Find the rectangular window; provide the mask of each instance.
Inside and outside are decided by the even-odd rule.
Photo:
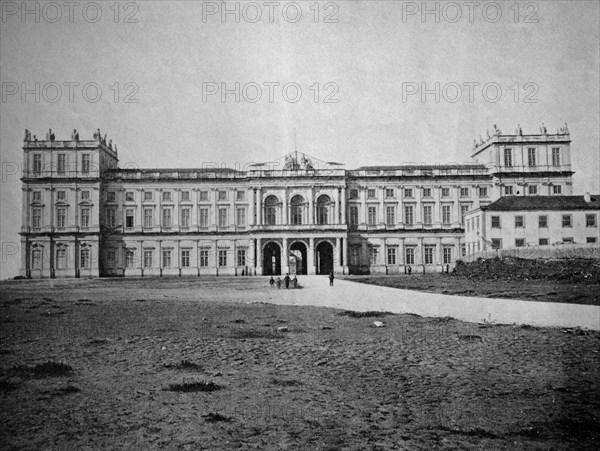
[[[411,188],[405,188],[404,191],[404,197],[407,198],[413,198],[413,189]]]
[[[482,198],[487,198],[488,196],[488,188],[486,187],[479,187],[479,197]]]
[[[209,263],[209,251],[207,250],[200,250],[200,267],[208,267]]]
[[[80,264],[81,268],[89,268],[90,266],[90,250],[86,248],[82,248],[80,252]]]
[[[227,227],[228,222],[227,219],[227,209],[225,208],[219,208],[218,211],[218,226],[221,227]]]
[[[237,266],[239,267],[246,266],[246,250],[244,249],[238,249],[237,252]]]
[[[107,192],[106,194],[106,198],[107,202],[114,202],[116,198],[116,193],[114,192]]]
[[[562,186],[560,185],[553,185],[553,194],[558,195],[562,194]]]
[[[188,191],[181,191],[181,201],[184,202],[189,202],[190,200],[190,192]]]
[[[128,268],[132,268],[134,265],[134,251],[132,250],[127,250],[126,253],[126,267]]]
[[[358,265],[360,260],[359,255],[359,248],[357,247],[351,247],[350,250],[350,264],[353,265]]]
[[[520,215],[516,215],[515,218],[515,228],[523,228],[524,226],[524,216]]]
[[[199,210],[200,216],[199,220],[200,224],[200,227],[208,227],[209,209],[207,208],[202,208]]]
[[[227,265],[227,250],[219,250],[219,267],[226,267]]]
[[[32,226],[34,229],[41,228],[42,220],[41,222],[42,214],[42,209],[38,207],[36,207],[32,209]]]
[[[170,202],[172,199],[171,192],[169,191],[166,191],[162,192],[162,201],[165,202]]]
[[[190,208],[183,208],[181,211],[181,227],[185,228],[189,228],[190,226],[191,211]]]
[[[91,155],[89,154],[83,154],[82,157],[82,173],[87,174],[90,172],[91,166]]]
[[[442,250],[443,250],[443,264],[448,264],[452,263],[452,247],[448,246],[444,246]]]
[[[574,239],[571,237],[564,237],[562,240],[564,244],[572,244],[574,243]]]
[[[528,148],[528,166],[531,167],[535,167],[536,165],[536,149],[534,148]]]
[[[502,247],[502,240],[500,239],[493,239],[491,240],[492,244],[492,249],[496,250],[497,249],[501,249]]]
[[[386,209],[386,224],[389,225],[394,225],[396,221],[395,220],[395,207],[393,206],[387,206]]]
[[[378,263],[378,250],[380,250],[376,247],[371,247],[370,252],[370,259],[371,265],[377,265]]]
[[[80,220],[81,218],[80,225],[81,227],[85,228],[89,227],[90,219],[90,209],[88,208],[81,208]],[[108,210],[108,226],[110,227],[114,227],[114,211],[115,210],[112,209]],[[113,224],[111,226],[111,219]]]
[[[549,239],[547,238],[540,238],[539,241],[539,245],[542,246],[547,246],[549,243]]]
[[[60,201],[65,201],[66,199],[66,191],[62,190],[58,191],[57,192],[57,200]]]
[[[430,205],[424,205],[423,208],[423,223],[426,225],[431,225],[432,223],[432,206]]]
[[[508,185],[510,186],[504,186],[504,194],[508,196],[509,195],[513,195],[513,186]]]
[[[597,218],[596,214],[586,214],[586,227],[597,227]]]
[[[42,251],[38,249],[32,251],[32,268],[35,269],[42,269]]]
[[[358,197],[358,190],[356,189],[350,189],[349,196],[350,199],[357,199]]]
[[[461,187],[460,190],[460,197],[463,198],[469,197],[469,188],[465,188]]]
[[[394,196],[394,189],[391,189],[387,188],[385,192],[386,192],[386,198],[393,198]]]
[[[512,149],[508,148],[507,148],[505,149],[504,150],[504,166],[507,167],[512,167]]]
[[[349,209],[349,222],[351,226],[357,226],[358,224],[358,207],[356,206],[350,206]]]
[[[89,200],[90,198],[90,191],[84,190],[85,191],[81,191],[81,199],[84,200]]]
[[[414,225],[414,207],[412,206],[405,206],[404,211],[404,221],[405,225],[410,226]]]
[[[134,192],[128,191],[126,193],[126,201],[129,202],[133,202],[135,200],[134,197]]]
[[[32,201],[35,202],[40,202],[41,200],[41,191],[33,191],[32,196]]]
[[[208,191],[200,191],[199,194],[199,200],[202,201],[208,201]]]
[[[568,228],[572,227],[572,215],[568,214],[564,214],[566,215],[562,215],[562,227],[564,228]]]
[[[423,197],[428,198],[432,197],[431,192],[431,188],[423,188]]]
[[[67,248],[63,247],[61,247],[57,249],[57,269],[66,269],[67,267]]]
[[[425,246],[424,251],[425,264],[429,265],[433,264],[434,260],[434,252],[435,248],[432,246]]]
[[[171,250],[163,250],[162,253],[162,267],[165,268],[170,268],[171,266]]]
[[[38,154],[34,154],[36,155],[33,155],[33,172],[36,174],[40,174],[42,171],[42,155]]]
[[[239,201],[244,201],[245,199],[245,191],[237,191],[236,194],[236,200]]]
[[[181,253],[181,267],[190,267],[190,251],[188,250],[182,250]]]
[[[64,174],[66,171],[66,154],[58,154],[57,163],[57,173],[60,174]]]
[[[461,204],[460,208],[461,216],[461,224],[465,225],[464,224],[466,215],[470,209],[470,206],[467,204]]]
[[[515,247],[524,247],[525,245],[525,240],[522,238],[518,238],[516,239],[515,240]]]
[[[415,248],[413,247],[407,247],[405,250],[405,262],[407,265],[411,265],[415,264]]]
[[[390,265],[396,265],[396,248],[388,248],[387,251],[387,264]]]
[[[552,165],[555,166],[555,167],[560,166],[560,148],[552,148]]]
[[[246,209],[244,208],[237,208],[237,225],[240,227],[245,227],[246,225]]]
[[[441,193],[442,198],[446,198],[450,197],[450,188],[449,188],[445,187],[447,188],[442,188]]]
[[[227,191],[221,190],[219,191],[218,192],[218,200],[221,201],[226,201],[227,199]]]
[[[548,226],[548,219],[547,215],[542,215],[538,216],[538,227],[541,228],[547,228]]]
[[[537,185],[529,185],[528,188],[528,194],[531,195],[537,195]]]
[[[126,223],[126,228],[133,228],[134,226],[134,209],[126,209],[126,218],[125,225]]]
[[[596,237],[587,237],[586,239],[586,243],[596,243],[597,241]]]
[[[153,197],[153,195],[152,191],[145,191],[144,194],[144,201],[152,201]]]
[[[163,208],[162,211],[162,226],[165,227],[171,227],[172,223],[172,209],[170,208]]]
[[[147,228],[149,228],[153,227],[153,209],[144,209],[144,221],[143,226]]]
[[[374,206],[369,206],[368,209],[368,225],[372,226],[376,225],[377,221],[377,208]]]
[[[443,205],[442,208],[442,221],[444,225],[450,225],[452,221],[451,214],[451,206],[449,205]]]
[[[491,216],[491,227],[494,228],[501,228],[501,225],[500,216]]]
[[[151,250],[144,250],[144,268],[151,268],[153,265],[153,251]]]
[[[62,228],[66,227],[66,208],[62,207],[58,207],[60,208],[57,208],[57,226],[58,228]]]
[[[368,189],[367,192],[367,196],[369,199],[373,199],[377,197],[376,194],[376,190],[374,189]]]

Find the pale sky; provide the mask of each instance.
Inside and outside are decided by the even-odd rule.
[[[118,145],[121,167],[199,167],[213,163],[232,167],[278,158],[294,149],[294,128],[298,150],[323,160],[343,162],[349,170],[362,165],[469,162],[473,138],[485,135],[496,124],[505,132],[513,132],[519,123],[525,133],[537,132],[543,121],[551,133],[567,122],[571,133],[575,194],[600,193],[600,128],[599,53],[600,1],[478,2],[469,18],[469,6],[464,2],[425,2],[429,9],[440,8],[438,23],[434,14],[420,16],[421,2],[367,1],[320,2],[317,21],[315,2],[279,2],[270,9],[265,3],[228,2],[229,9],[240,8],[239,24],[234,15],[220,16],[221,2],[180,1],[121,2],[117,18],[114,2],[98,3],[103,16],[94,23],[98,10],[93,2],[78,2],[70,13],[68,4],[59,1],[60,11],[44,2],[26,2],[30,9],[40,8],[38,22],[34,13],[21,17],[21,2],[3,2],[0,26],[0,74],[3,95],[0,106],[0,146],[2,170],[0,201],[2,256],[0,279],[17,275],[20,265],[19,236],[21,201],[22,138],[25,127],[42,139],[49,127],[59,139],[69,139],[72,128],[77,128],[82,139],[90,139],[97,127]],[[220,94],[203,97],[203,89],[240,86],[240,103],[230,94],[222,103]],[[432,94],[402,96],[408,86],[434,90],[437,82],[441,88],[439,103]],[[296,96],[295,83],[303,90],[297,104],[285,100],[281,87],[289,83],[288,98]],[[92,102],[96,91],[89,86],[87,101],[81,88],[91,82],[102,89],[98,102]],[[33,94],[21,96],[22,87],[34,91],[36,82],[40,85],[38,102]],[[248,101],[256,96],[256,85],[262,86],[262,98],[254,103]],[[457,86],[462,88],[462,99],[452,103]],[[495,22],[496,5],[500,5],[501,17]],[[273,103],[269,101],[269,83],[273,86]],[[128,94],[138,103],[123,102]],[[69,99],[68,85],[73,86],[73,99]],[[473,88],[473,99],[469,98],[469,83]],[[55,83],[63,89],[58,98]],[[252,24],[259,10],[262,18]],[[325,96],[338,103],[324,103]],[[294,23],[298,10],[303,16]]]

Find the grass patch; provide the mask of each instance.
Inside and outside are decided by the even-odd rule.
[[[473,335],[467,334],[465,335],[459,335],[458,338],[465,341],[472,341],[470,342],[478,341],[482,340],[482,337],[478,335]]]
[[[285,336],[283,333],[271,330],[251,329],[242,329],[233,331],[231,337],[237,339],[279,339]]]
[[[205,422],[231,422],[233,418],[225,416],[218,413],[209,413],[201,416],[207,421]]]
[[[395,314],[391,312],[381,311],[372,311],[360,312],[356,311],[346,310],[337,314],[340,316],[347,316],[353,318],[366,318],[381,317],[385,316],[394,315]]]
[[[4,393],[16,390],[19,386],[19,384],[7,379],[0,379],[0,392],[4,392]]]
[[[74,371],[71,366],[63,363],[51,361],[36,365],[33,367],[22,365],[14,366],[8,371],[12,375],[24,377],[36,378],[63,377],[71,375]]]
[[[170,384],[168,389],[169,391],[178,392],[188,393],[193,392],[208,392],[217,391],[223,388],[211,381],[196,381],[194,382],[187,382],[176,384]]]
[[[287,380],[285,379],[280,379],[272,378],[270,381],[271,384],[284,387],[289,387],[294,386],[303,385],[301,381],[296,380],[292,379]]]
[[[58,396],[58,397],[81,392],[81,390],[77,387],[70,385],[55,390],[44,392],[42,393],[47,394],[48,394],[52,396]]]
[[[179,363],[175,364],[165,364],[164,367],[168,369],[182,370],[193,371],[202,371],[202,370],[201,366],[195,363],[191,362],[187,360],[183,360]]]

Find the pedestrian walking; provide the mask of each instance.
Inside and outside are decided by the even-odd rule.
[[[330,286],[333,286],[334,282],[334,273],[332,269],[329,275]]]
[[[289,276],[290,275],[286,273],[286,275],[284,279],[285,287],[287,289],[289,288],[290,280],[291,280]]]
[[[274,278],[271,276],[269,283],[272,290],[274,288],[275,282]]]
[[[278,290],[279,289],[281,289],[282,283],[282,281],[280,277],[279,276],[276,282]]]

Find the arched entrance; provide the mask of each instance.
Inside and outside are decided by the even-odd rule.
[[[290,247],[289,256],[289,262],[290,274],[307,275],[307,248],[305,244],[298,241],[293,243]]]
[[[318,274],[329,274],[333,269],[333,247],[330,242],[323,241],[317,245],[317,265]]]
[[[263,255],[263,275],[281,275],[281,248],[277,243],[273,242],[269,242],[264,248]]]

